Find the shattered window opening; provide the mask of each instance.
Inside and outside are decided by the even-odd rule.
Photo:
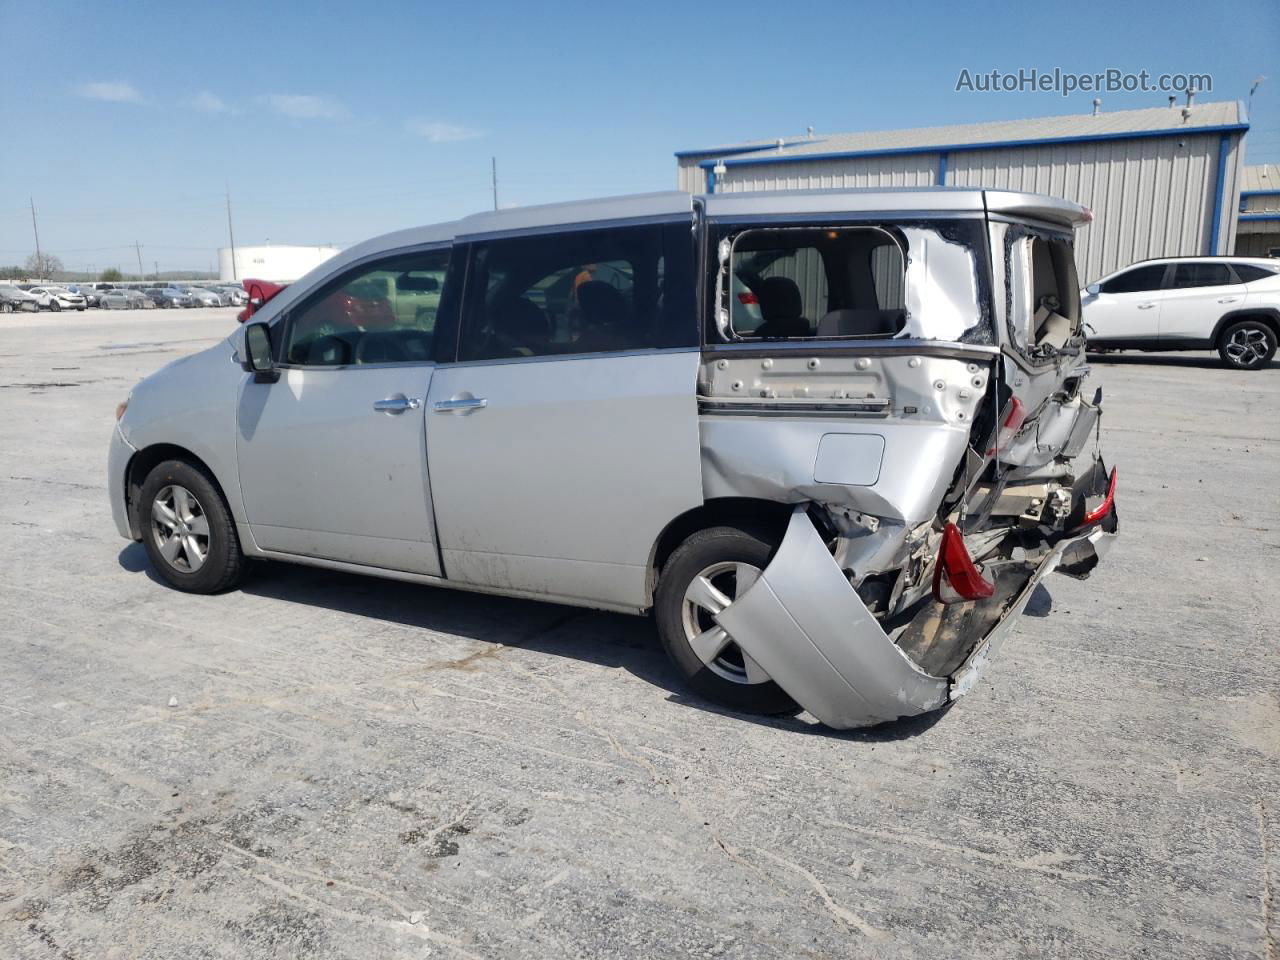
[[[994,343],[981,223],[976,220],[910,223],[750,228],[735,232],[728,225],[719,232],[714,290],[716,303],[709,332],[714,341],[925,339],[986,344]]]

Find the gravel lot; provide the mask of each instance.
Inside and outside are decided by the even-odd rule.
[[[234,309],[3,317],[0,330],[0,956],[25,958],[738,957],[1277,957],[1280,953],[1280,687],[1276,587],[1280,566],[1280,365],[1253,375],[1222,370],[1212,355],[1126,356],[1094,366],[1107,397],[1103,444],[1120,471],[1121,540],[1090,582],[1053,577],[976,691],[943,717],[839,735],[798,718],[768,721],[721,712],[687,695],[670,672],[647,620],[271,565],[229,596],[192,597],[164,588],[148,573],[142,548],[117,538],[102,480],[114,407],[142,374],[226,335]]]

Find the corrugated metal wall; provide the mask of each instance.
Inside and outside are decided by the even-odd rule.
[[[1151,257],[1206,254],[1210,243],[1221,137],[1220,133],[1185,135],[950,152],[947,162],[946,185],[1010,189],[1049,194],[1080,202],[1092,210],[1096,219],[1077,233],[1077,268],[1084,284],[1136,261]],[[831,158],[808,161],[733,165],[717,180],[717,192],[801,189],[929,186],[935,183],[940,159],[937,153],[871,157]],[[1239,134],[1229,134],[1217,254],[1233,251],[1236,240],[1236,211],[1243,152]],[[705,157],[680,159],[681,178],[687,168],[698,173],[697,162]],[[701,189],[706,181],[689,178],[690,188]]]
[[[949,159],[948,184],[1021,190],[1063,197],[1083,204],[1094,212],[1094,221],[1077,232],[1077,266],[1082,282],[1089,282],[1138,260],[1161,256],[1200,255],[1207,253],[1214,205],[1220,137],[1215,134],[1177,138],[1146,138],[956,153]],[[1234,218],[1229,215],[1237,173],[1238,148],[1228,158],[1220,252],[1230,250],[1230,233]]]
[[[783,190],[929,186],[934,184],[938,166],[937,154],[906,155],[865,158],[858,157],[756,165],[746,164],[731,166],[717,182],[716,192],[745,192],[761,190]]]
[[[702,161],[711,158],[712,154],[701,154],[699,155],[677,157],[677,189],[691,193],[699,194],[706,192],[706,175],[699,165]]]

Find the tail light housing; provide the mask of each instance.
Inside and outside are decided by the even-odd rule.
[[[1117,480],[1117,469],[1113,467],[1109,479],[1107,492],[1101,504],[1093,510],[1086,513],[1081,526],[1087,526],[1095,523],[1105,518],[1113,510]]]
[[[933,593],[935,600],[941,603],[951,603],[980,600],[991,597],[994,593],[994,583],[986,578],[972,559],[964,543],[963,537],[956,524],[948,522],[943,529],[942,542],[934,570]]]
[[[987,456],[992,456],[1004,450],[1018,433],[1026,418],[1026,409],[1019,399],[1015,395],[1007,402],[1002,413],[1000,424],[993,445],[987,449]]]

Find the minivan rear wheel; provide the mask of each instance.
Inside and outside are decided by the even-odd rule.
[[[672,554],[660,574],[655,599],[655,617],[662,642],[673,663],[693,689],[706,698],[733,709],[751,713],[772,714],[796,712],[797,705],[715,620],[715,615],[729,606],[751,586],[767,565],[775,548],[763,534],[746,528],[719,526],[701,530],[686,539]]]
[[[203,470],[183,461],[171,460],[160,463],[147,475],[140,492],[138,507],[145,549],[156,572],[169,584],[185,592],[208,594],[222,592],[237,583],[242,575],[245,562],[233,520],[220,492]]]
[[[1218,349],[1222,359],[1228,366],[1236,369],[1253,370],[1265,367],[1276,353],[1277,347],[1276,331],[1263,321],[1247,319],[1231,325],[1223,331],[1219,339]]]

